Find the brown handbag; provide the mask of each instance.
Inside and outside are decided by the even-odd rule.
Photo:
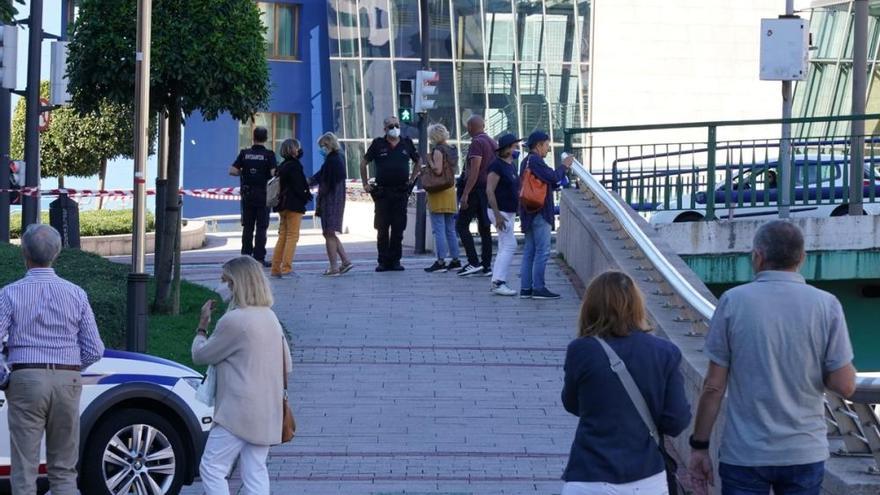
[[[548,185],[537,177],[529,168],[529,160],[528,158],[521,177],[520,203],[528,213],[534,213],[541,210],[545,204],[546,197],[548,193]]]
[[[430,166],[427,166],[422,169],[420,177],[421,185],[424,190],[431,193],[443,191],[452,187],[455,185],[455,166],[457,163],[457,157],[455,158],[456,164],[452,163],[451,150],[439,146],[438,148],[443,156],[443,162],[442,169],[440,174],[436,174]]]
[[[296,430],[296,423],[291,409],[288,402],[288,394],[287,390],[288,386],[288,372],[286,360],[284,358],[284,346],[282,346],[283,380],[283,397],[282,406],[283,410],[282,429],[282,435],[281,442],[284,443],[290,442],[294,438]],[[282,344],[284,344],[284,340],[282,338]]]

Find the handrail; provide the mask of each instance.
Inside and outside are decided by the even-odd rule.
[[[715,306],[693,287],[670,262],[630,215],[626,208],[577,160],[573,158],[572,169],[580,180],[605,207],[611,212],[622,228],[639,247],[646,257],[674,290],[690,306],[708,323],[714,314]],[[856,379],[856,395],[854,399],[864,403],[880,403],[880,373],[858,373]]]
[[[676,123],[617,126],[574,128],[565,129],[566,135],[614,132],[659,130],[689,128],[718,127],[725,127],[753,125],[794,124],[800,123],[851,122],[851,121],[880,119],[880,114],[875,114],[810,117],[799,117],[784,119],[759,119]]]

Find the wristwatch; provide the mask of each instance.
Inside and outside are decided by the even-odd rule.
[[[701,441],[695,439],[692,434],[689,438],[689,444],[692,449],[697,450],[706,450],[709,448],[710,444],[709,440]]]

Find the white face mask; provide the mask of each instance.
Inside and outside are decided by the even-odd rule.
[[[230,288],[226,282],[221,281],[214,290],[221,298],[224,302],[228,304],[232,299],[232,292]]]
[[[398,138],[400,135],[400,129],[398,128],[392,128],[387,131],[387,135],[392,138]]]

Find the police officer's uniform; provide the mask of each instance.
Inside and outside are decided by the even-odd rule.
[[[270,209],[266,206],[267,183],[274,174],[276,163],[275,153],[264,146],[259,144],[255,144],[250,148],[241,150],[232,166],[240,171],[242,223],[243,229],[241,254],[253,256],[256,260],[264,262],[266,254],[266,244]]]
[[[365,160],[375,164],[375,186],[372,194],[375,208],[374,226],[377,230],[377,242],[378,264],[385,269],[393,269],[401,264],[403,235],[407,222],[407,203],[409,195],[410,162],[418,162],[419,155],[412,140],[402,136],[396,146],[392,146],[384,136],[373,140],[365,155]]]

